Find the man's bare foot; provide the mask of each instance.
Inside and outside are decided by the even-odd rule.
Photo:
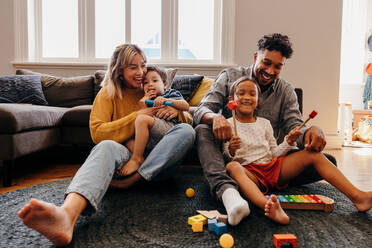
[[[128,188],[143,178],[142,177],[137,171],[136,173],[124,179],[113,179],[110,184],[110,187],[115,188],[120,188],[124,189]]]
[[[40,233],[52,242],[55,246],[66,246],[71,242],[73,233],[73,223],[65,209],[46,202],[34,199],[31,199],[29,203],[24,206],[18,213],[19,218],[21,219],[26,226],[35,230]]]
[[[372,207],[372,192],[361,192],[363,193],[359,195],[357,199],[353,200],[352,200],[354,204],[358,211],[363,212],[370,210]]]
[[[289,218],[287,214],[285,213],[275,195],[271,195],[269,200],[268,201],[265,205],[265,215],[271,219],[281,224],[285,225],[289,223]]]
[[[133,157],[121,168],[121,170],[117,173],[122,176],[127,176],[132,174],[137,171],[141,164],[143,163],[144,159],[142,158],[137,159]]]

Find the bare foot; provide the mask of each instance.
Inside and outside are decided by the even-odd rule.
[[[124,179],[113,179],[110,184],[110,187],[115,188],[120,188],[124,189],[128,188],[134,184],[135,183],[142,179],[142,176],[138,173],[136,173]]]
[[[363,192],[357,199],[353,200],[353,202],[355,206],[358,210],[358,211],[363,212],[370,210],[372,207],[372,192]]]
[[[137,171],[141,164],[143,163],[144,159],[142,158],[137,159],[133,157],[120,169],[122,170],[118,171],[118,174],[122,176],[127,176],[132,174]]]
[[[43,235],[52,242],[55,246],[65,246],[69,244],[72,240],[73,228],[73,224],[66,210],[62,208],[46,202],[34,199],[31,199],[29,203],[24,206],[18,213],[19,218],[21,219],[26,226],[35,230]]]
[[[289,218],[280,205],[280,204],[275,195],[271,195],[269,200],[268,201],[265,205],[265,215],[271,219],[281,224],[285,225],[289,223]]]

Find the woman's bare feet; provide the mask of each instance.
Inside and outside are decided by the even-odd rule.
[[[271,219],[279,223],[284,225],[288,224],[290,219],[289,218],[287,214],[285,213],[275,195],[271,195],[270,198],[265,205],[265,215]]]
[[[119,175],[123,176],[127,176],[132,174],[137,171],[140,166],[144,161],[144,158],[136,158],[132,157],[117,173]]]
[[[357,209],[358,211],[363,212],[370,210],[372,207],[372,192],[363,192],[354,200],[352,200],[352,201]]]
[[[52,242],[55,246],[63,246],[67,245],[71,242],[73,233],[74,224],[70,217],[68,213],[64,208],[55,206],[54,204],[46,203],[46,202],[34,199],[31,199],[29,203],[24,206],[18,213],[19,218],[21,219],[26,226],[35,230],[43,235]]]
[[[111,184],[110,182],[110,187],[115,188],[120,188],[124,189],[128,188],[143,178],[142,177],[137,171],[136,173],[124,179],[112,179]]]

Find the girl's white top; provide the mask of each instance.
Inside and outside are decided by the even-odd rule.
[[[238,162],[243,165],[254,163],[261,164],[270,162],[273,158],[285,155],[290,149],[295,148],[295,146],[290,146],[287,142],[285,137],[283,142],[278,146],[275,139],[273,135],[273,131],[272,127],[270,123],[266,118],[256,117],[256,121],[251,123],[243,123],[236,120],[237,128],[237,133],[241,140],[241,148],[237,150],[234,157],[231,156],[228,149],[229,142],[224,142],[223,152],[224,156],[229,160],[233,160]],[[229,118],[228,120],[233,128],[233,119]]]

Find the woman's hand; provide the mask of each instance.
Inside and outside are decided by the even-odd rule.
[[[237,150],[240,149],[241,145],[241,142],[240,137],[236,136],[233,136],[230,140],[228,148],[229,150],[230,155],[233,157],[235,156]]]
[[[216,139],[223,141],[225,141],[231,138],[232,136],[232,129],[230,124],[223,115],[216,115],[213,119],[213,126],[212,124],[214,134]]]
[[[156,110],[155,116],[161,119],[170,120],[178,116],[178,110],[170,106],[166,106],[162,105],[161,107],[157,107]]]
[[[296,141],[302,134],[303,133],[299,130],[299,126],[290,131],[288,135],[286,136],[286,140],[289,145],[293,146]]]

